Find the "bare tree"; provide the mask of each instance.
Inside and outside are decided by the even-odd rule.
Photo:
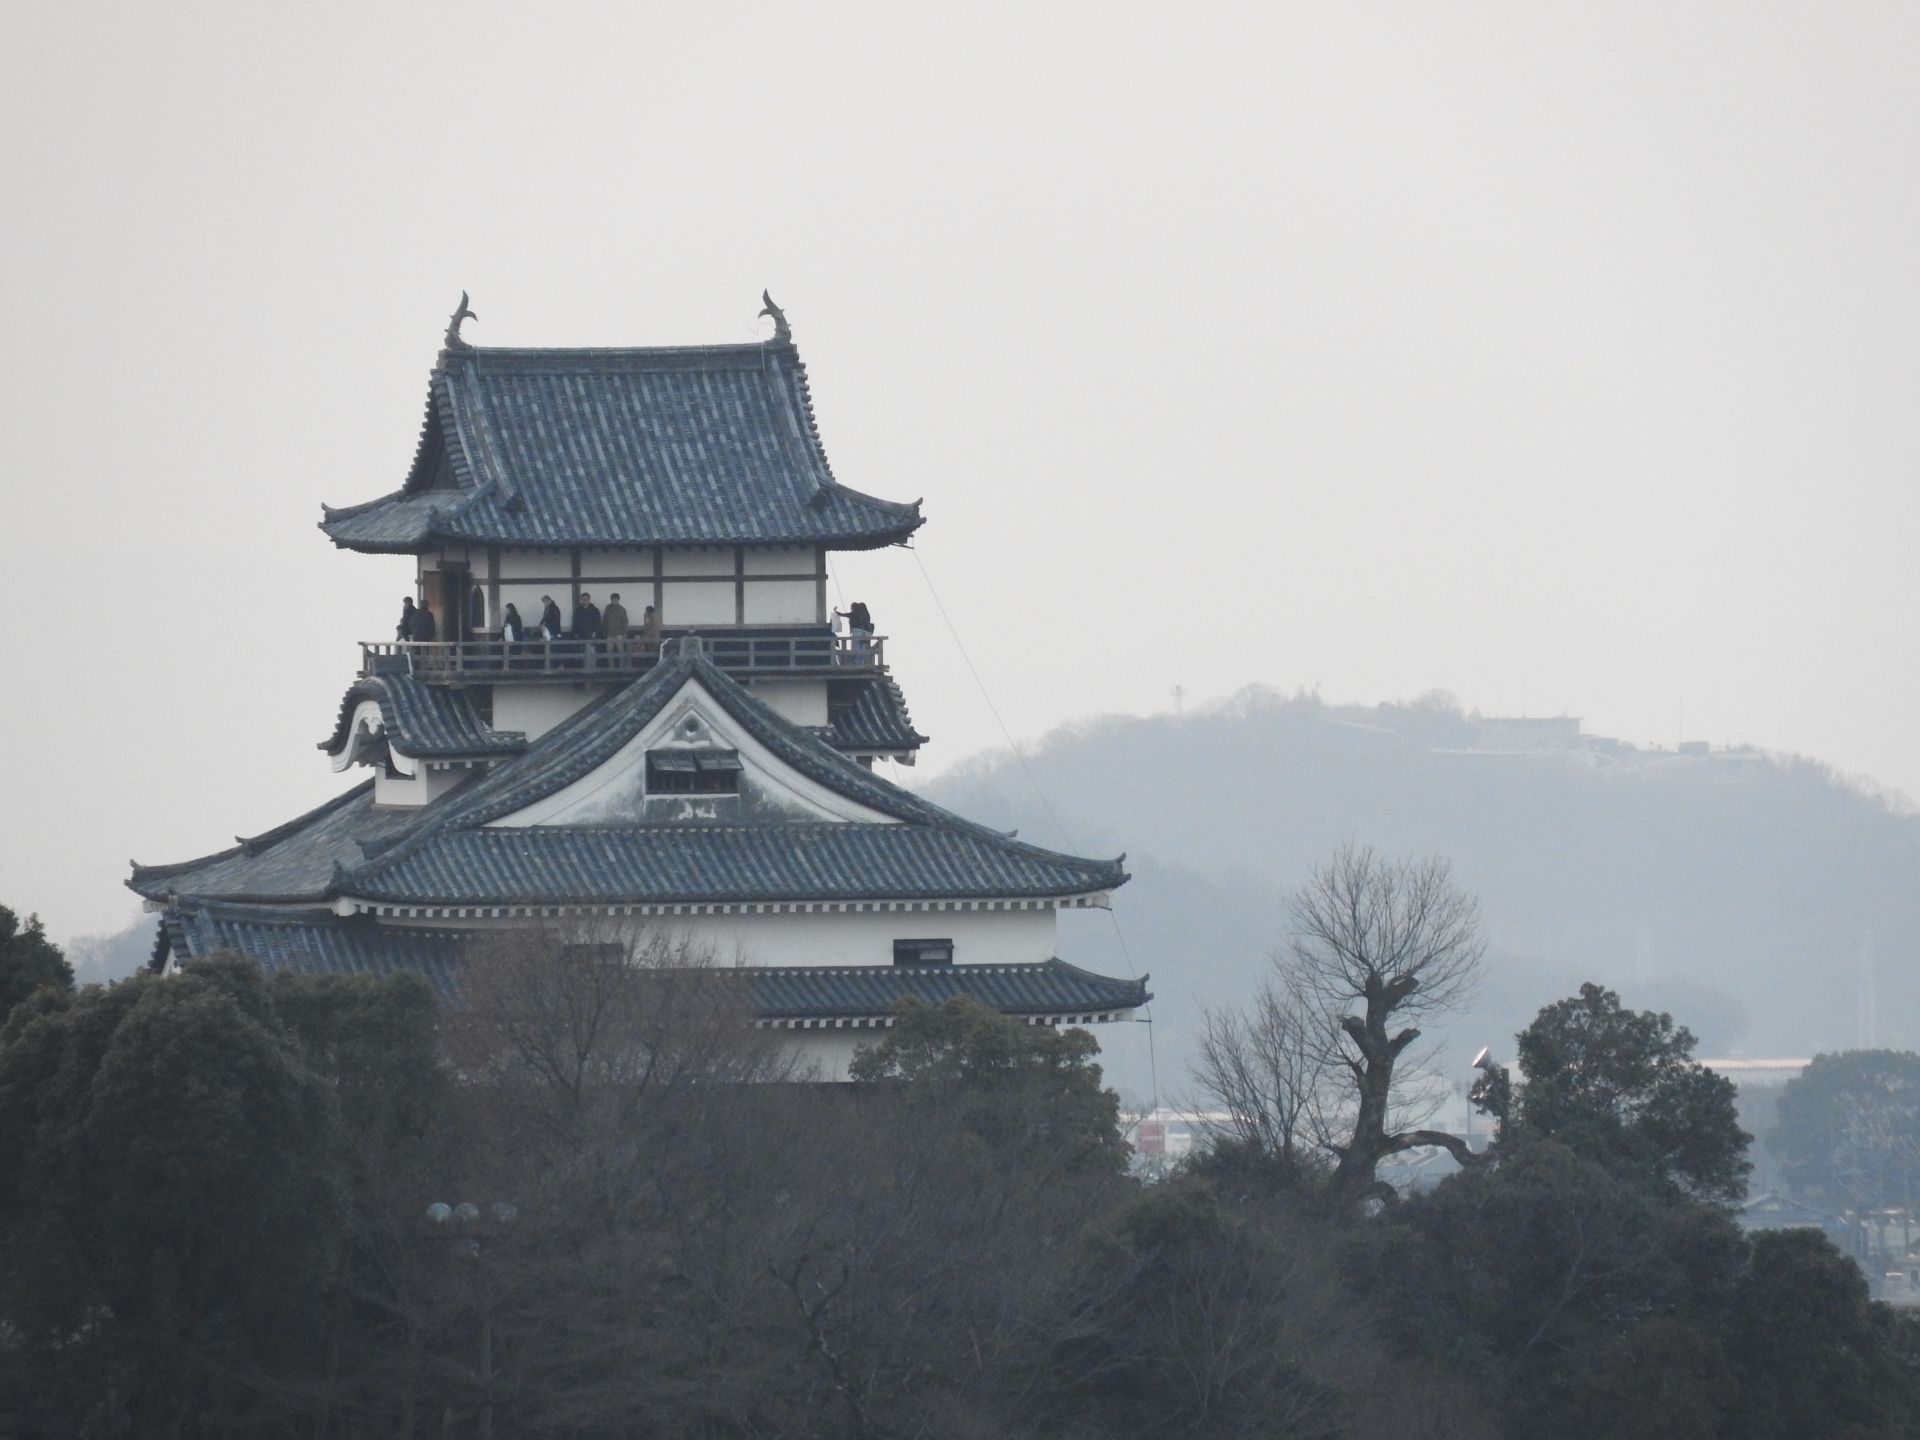
[[[462,1006],[448,1019],[447,1034],[455,1061],[471,1079],[486,1078],[497,1090],[533,1096],[577,1123],[596,1113],[617,1125],[627,1123],[645,1098],[692,1085],[786,1079],[792,1066],[774,1034],[754,1029],[749,976],[734,968],[715,965],[712,950],[670,930],[587,923],[572,926],[499,932],[471,945],[462,973]]]
[[[1340,1101],[1331,1089],[1331,1032],[1311,997],[1302,993],[1296,975],[1283,962],[1259,985],[1250,1008],[1244,1012],[1227,1007],[1207,1009],[1193,1074],[1212,1107],[1225,1118],[1213,1123],[1246,1148],[1293,1165],[1310,1164],[1330,1149]]]
[[[1295,1159],[1309,1141],[1336,1161],[1330,1189],[1339,1203],[1355,1203],[1379,1192],[1377,1165],[1394,1154],[1422,1146],[1446,1147],[1463,1165],[1477,1160],[1461,1138],[1435,1130],[1395,1127],[1407,1051],[1421,1035],[1415,1022],[1463,1001],[1477,981],[1485,944],[1477,902],[1454,883],[1446,860],[1384,860],[1369,847],[1348,844],[1312,873],[1291,904],[1292,934],[1247,1014],[1210,1013],[1194,1075],[1203,1092],[1228,1115],[1230,1133],[1267,1153]]]

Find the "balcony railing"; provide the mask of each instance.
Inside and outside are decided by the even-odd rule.
[[[659,654],[636,635],[616,640],[531,639],[511,642],[493,638],[452,641],[363,642],[363,675],[410,674],[433,681],[568,680],[633,677],[653,669]],[[717,630],[663,631],[659,648],[671,654],[683,635],[697,634],[710,658],[722,669],[739,674],[822,673],[842,668],[884,666],[884,636],[863,639],[827,633]]]

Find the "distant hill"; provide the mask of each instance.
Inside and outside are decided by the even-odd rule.
[[[1244,997],[1285,928],[1284,897],[1310,867],[1348,837],[1393,853],[1444,854],[1483,903],[1493,941],[1488,981],[1472,1011],[1449,1025],[1454,1052],[1490,1042],[1501,1055],[1536,1009],[1590,978],[1617,988],[1631,1005],[1669,1010],[1702,1038],[1700,1054],[1803,1055],[1871,1042],[1913,1049],[1920,1040],[1920,821],[1898,797],[1873,793],[1810,761],[1747,750],[1679,754],[1579,736],[1571,722],[1479,721],[1442,694],[1405,704],[1347,708],[1255,688],[1200,714],[1095,720],[1052,733],[1020,763],[1005,752],[977,757],[925,786],[930,799],[1039,843],[1105,856],[1125,850],[1134,880],[1119,893],[1116,912],[1135,968],[1152,972],[1162,1095],[1177,1088],[1201,1006]],[[1129,960],[1105,920],[1073,915],[1063,927],[1063,959],[1125,974]],[[1112,1036],[1110,1070],[1128,1092],[1146,1093],[1141,1047]]]

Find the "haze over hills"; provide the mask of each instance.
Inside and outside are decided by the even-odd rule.
[[[1444,854],[1484,907],[1491,939],[1487,981],[1473,1007],[1446,1026],[1443,1070],[1464,1070],[1467,1049],[1490,1042],[1502,1056],[1536,1009],[1591,979],[1618,989],[1630,1005],[1668,1010],[1700,1036],[1700,1054],[1803,1055],[1868,1043],[1910,1048],[1920,1039],[1920,822],[1906,801],[1807,760],[1748,750],[1649,750],[1578,734],[1574,722],[1483,722],[1440,693],[1405,705],[1338,706],[1255,687],[1200,713],[1100,719],[1053,732],[1021,762],[1007,751],[977,756],[925,785],[931,799],[1033,841],[1095,855],[1125,851],[1134,880],[1117,895],[1118,927],[1085,915],[1063,930],[1063,958],[1109,973],[1152,972],[1161,1094],[1178,1091],[1202,1007],[1246,997],[1285,930],[1286,892],[1344,839],[1368,843],[1390,854]],[[1130,1096],[1147,1094],[1145,1046],[1103,1035],[1111,1076]]]

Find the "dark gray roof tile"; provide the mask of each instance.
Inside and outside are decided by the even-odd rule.
[[[429,684],[409,675],[363,677],[347,690],[341,705],[333,734],[317,748],[337,756],[347,742],[353,713],[363,701],[372,700],[380,705],[385,732],[391,743],[405,755],[425,759],[486,758],[520,753],[527,748],[526,736],[517,732],[496,732],[479,717],[466,690]]]
[[[1151,1000],[1145,980],[1125,981],[1088,972],[1055,959],[1036,964],[984,965],[748,968],[760,1017],[774,1022],[885,1017],[906,996],[938,1004],[963,993],[1002,1013],[1067,1020],[1139,1008]],[[188,962],[224,949],[248,956],[270,971],[383,975],[409,969],[428,978],[445,1002],[457,1002],[466,935],[453,929],[384,925],[364,916],[343,919],[330,913],[200,901],[175,903],[162,916],[157,958]]]
[[[1144,978],[1134,982],[1101,976],[1054,959],[1039,964],[761,968],[753,971],[756,999],[763,1018],[794,1019],[875,1017],[888,1015],[900,1000],[911,996],[937,1005],[962,994],[1003,1013],[1069,1019],[1076,1015],[1105,1014],[1142,1007],[1151,1000]]]
[[[836,681],[829,686],[829,727],[824,739],[836,749],[851,754],[912,752],[928,741],[914,729],[901,691],[891,677],[882,675],[863,682]]]
[[[881,778],[775,712],[708,660],[695,643],[679,647],[644,678],[587,706],[483,776],[420,810],[374,807],[371,782],[247,845],[180,865],[137,868],[129,884],[144,897],[299,902],[347,896],[411,906],[577,900],[594,904],[716,899],[1054,898],[1113,889],[1128,879],[1120,861],[1077,858],[1031,846],[961,818]],[[632,740],[690,680],[696,680],[746,732],[791,769],[897,823],[856,825],[677,826],[486,828],[588,775]]]
[[[1100,891],[1116,883],[1110,864],[1054,855],[976,832],[919,824],[834,824],[741,827],[685,825],[463,829],[440,833],[407,848],[404,856],[342,876],[341,889],[355,900],[408,907],[580,904],[648,904],[1066,897]]]
[[[476,348],[444,353],[432,376],[427,419],[414,467],[401,491],[361,505],[327,510],[321,527],[339,546],[362,551],[411,553],[449,543],[528,547],[735,544],[818,544],[836,548],[870,548],[902,541],[922,523],[917,506],[883,501],[836,484],[816,433],[804,366],[789,342],[730,346],[611,350]]]

